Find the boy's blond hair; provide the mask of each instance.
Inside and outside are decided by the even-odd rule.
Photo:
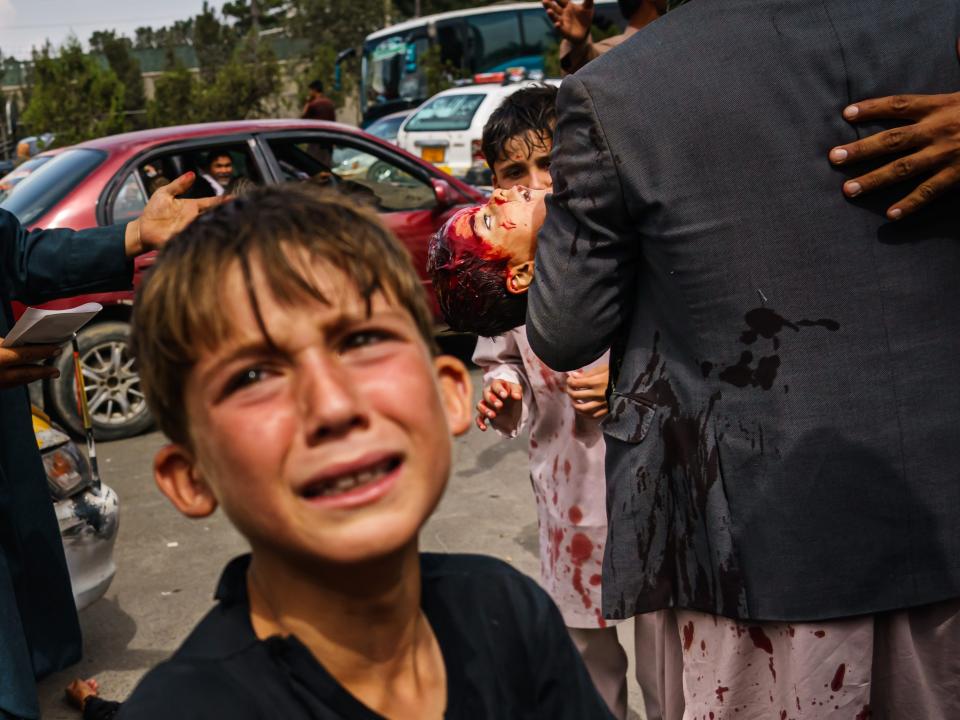
[[[223,285],[226,273],[238,264],[244,276],[248,297],[261,331],[270,343],[268,329],[264,327],[251,277],[251,261],[256,260],[275,299],[288,305],[307,299],[330,303],[307,279],[290,256],[304,249],[312,260],[324,260],[345,273],[368,305],[374,292],[382,291],[389,301],[408,311],[431,352],[435,351],[432,320],[421,283],[404,248],[381,223],[375,212],[339,194],[302,185],[289,185],[263,189],[227,203],[199,219],[161,250],[157,260],[138,293],[133,314],[132,344],[146,400],[161,430],[173,441],[190,446],[184,394],[188,374],[204,352],[213,352],[233,331],[224,310]]]

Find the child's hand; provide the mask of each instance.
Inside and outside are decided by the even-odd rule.
[[[602,365],[589,370],[568,373],[566,394],[572,399],[575,411],[582,415],[596,419],[604,417],[608,412],[608,408],[605,394],[608,383],[609,373],[609,365]]]
[[[502,432],[509,433],[516,429],[520,422],[522,410],[522,387],[518,384],[498,379],[483,387],[482,398],[477,405],[478,414],[476,420],[477,425],[481,431],[487,431],[488,423]]]

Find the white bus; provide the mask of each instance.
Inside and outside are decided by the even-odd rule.
[[[361,67],[361,101],[364,125],[388,113],[415,107],[427,99],[427,79],[419,59],[433,46],[438,44],[441,63],[448,63],[466,77],[481,73],[501,71],[511,67],[523,67],[529,70],[543,70],[545,53],[557,40],[557,35],[539,2],[515,2],[436,14],[402,22],[371,34],[364,40]],[[608,32],[612,26],[623,27],[624,23],[615,0],[597,0],[594,24]]]

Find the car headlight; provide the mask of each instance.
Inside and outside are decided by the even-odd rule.
[[[58,500],[68,498],[93,481],[88,460],[81,454],[76,445],[71,442],[47,451],[42,456],[49,489],[53,497]]]

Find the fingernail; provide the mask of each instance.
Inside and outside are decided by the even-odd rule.
[[[848,151],[842,148],[834,148],[830,153],[830,157],[831,161],[839,163],[847,159],[848,155]]]
[[[855,182],[848,182],[844,187],[846,194],[850,197],[854,197],[858,195],[862,192],[862,187],[859,183]]]
[[[51,376],[52,379],[56,379],[60,377],[60,372],[58,369],[54,369],[54,371],[52,375]]]
[[[856,105],[852,105],[847,107],[843,111],[843,116],[847,119],[852,119],[856,117],[859,113],[859,109]]]
[[[900,208],[894,208],[889,211],[888,216],[890,219],[895,220],[899,219],[902,216],[903,212]]]

